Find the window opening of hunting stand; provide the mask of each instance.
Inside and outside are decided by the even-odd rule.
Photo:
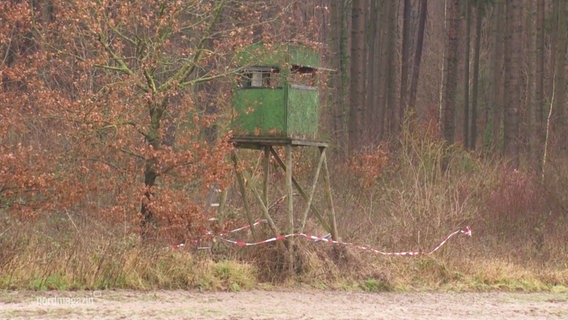
[[[292,65],[291,69],[290,82],[294,87],[312,88],[316,87],[316,76],[315,78],[316,69],[310,67],[297,65]]]
[[[247,68],[244,72],[241,85],[242,88],[277,88],[281,87],[280,72],[279,68],[275,67],[255,66]]]

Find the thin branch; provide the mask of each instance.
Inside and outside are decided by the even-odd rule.
[[[210,33],[213,29],[217,23],[221,14],[223,8],[224,8],[226,1],[220,1],[214,11],[212,20],[207,28],[207,31],[203,38],[201,38],[197,47],[197,51],[192,59],[185,64],[169,79],[161,85],[157,90],[162,91],[169,89],[174,83],[183,83],[188,76],[193,73],[197,64],[203,53],[206,49],[204,47],[205,43],[210,39]]]
[[[99,43],[101,43],[105,50],[111,57],[115,62],[119,64],[119,67],[117,67],[106,65],[96,64],[93,66],[100,68],[113,71],[119,72],[131,76],[135,76],[135,74],[127,65],[122,58],[121,58],[115,53],[107,42],[105,37],[101,34],[97,34],[96,36]],[[138,81],[136,81],[135,84],[138,88],[147,93],[149,89],[144,85]]]
[[[85,158],[85,160],[90,161],[96,163],[102,163],[118,171],[123,171],[124,173],[124,169],[122,169],[117,165],[105,160],[96,158]]]
[[[105,14],[105,19],[107,19],[107,26],[116,34],[121,38],[125,40],[131,44],[135,46],[137,43],[136,41],[127,36],[123,33],[117,28],[109,23],[108,22],[108,18]]]
[[[105,50],[111,57],[120,67],[115,70],[130,75],[134,75],[134,73],[126,64],[120,57],[118,57],[107,42],[105,37],[101,34],[97,34],[97,40],[102,44]]]
[[[544,184],[545,182],[545,171],[547,160],[548,149],[550,129],[554,102],[555,98],[556,76],[556,72],[553,76],[552,86],[552,94],[550,103],[549,112],[547,117],[547,121],[545,138],[543,154],[542,165],[541,183]]]
[[[230,75],[236,74],[242,70],[244,68],[237,68],[224,73],[220,73],[215,75],[209,76],[203,76],[196,79],[194,79],[180,83],[179,85],[183,88],[204,82],[206,82],[217,79],[222,78],[224,78]]]
[[[14,28],[11,33],[12,33],[9,38],[9,41],[8,41],[4,56],[2,60],[2,65],[4,65],[8,59],[10,50],[11,50],[12,41],[13,35],[14,37],[13,31],[14,33],[15,28]]]
[[[154,93],[157,92],[157,89],[154,78],[148,69],[145,69],[144,71],[144,75],[147,81],[149,87]]]
[[[147,138],[147,134],[140,129],[139,128],[136,123],[137,122],[131,121],[125,121],[123,122],[116,123],[106,122],[108,127],[109,126],[113,126],[115,127],[127,125],[131,126],[139,133],[145,138]]]
[[[122,72],[124,73],[125,70],[121,67],[110,66],[108,65],[94,64],[95,67],[99,68],[113,71]]]
[[[126,148],[127,147],[121,147],[120,150],[126,154],[133,156],[142,160],[145,160],[145,157],[142,155]]]

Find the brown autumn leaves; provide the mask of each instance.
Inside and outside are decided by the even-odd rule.
[[[286,28],[279,22],[298,4],[284,1],[272,16],[267,16],[265,5],[252,1],[106,1],[53,0],[25,2],[13,0],[0,3],[0,205],[2,211],[14,213],[16,217],[26,219],[49,213],[68,212],[84,216],[131,222],[131,226],[155,229],[170,240],[181,239],[195,232],[208,219],[203,209],[204,194],[214,185],[223,186],[230,181],[230,163],[225,159],[230,149],[228,123],[230,116],[231,77],[238,71],[231,58],[235,51],[256,40],[275,41],[293,35],[299,39],[311,29],[299,34],[292,23]]]

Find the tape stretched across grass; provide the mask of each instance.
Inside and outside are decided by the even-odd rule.
[[[469,237],[472,237],[472,231],[470,226],[455,231],[446,236],[439,244],[429,251],[407,251],[391,252],[383,251],[367,246],[360,245],[352,243],[333,240],[326,236],[318,236],[307,233],[294,233],[282,235],[255,242],[247,242],[234,240],[227,238],[228,235],[240,231],[249,229],[255,226],[266,222],[266,220],[262,219],[255,222],[252,226],[248,225],[226,232],[215,235],[215,237],[227,243],[238,246],[244,247],[261,245],[283,240],[292,237],[296,237],[305,238],[317,242],[324,242],[330,244],[338,245],[355,248],[361,250],[369,251],[378,254],[388,256],[408,256],[431,255],[433,254],[449,241],[449,239],[459,234],[463,234]],[[185,246],[183,243],[174,245],[173,248],[180,248]],[[212,232],[206,232],[210,234]]]

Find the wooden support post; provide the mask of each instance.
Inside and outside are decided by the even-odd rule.
[[[321,224],[322,226],[326,231],[331,233],[331,228],[327,221],[325,220],[317,208],[312,204],[310,208],[314,213],[314,214]],[[292,181],[294,185],[298,191],[305,201],[308,201],[308,196],[304,191],[296,180],[292,176]],[[282,169],[286,171],[286,166],[282,160],[278,155],[272,148],[271,151]]]
[[[254,240],[257,240],[254,228],[252,228],[254,221],[251,216],[250,207],[246,193],[245,183],[242,174],[238,168],[238,161],[236,151],[233,151],[232,158],[237,178],[245,209],[246,218],[250,226],[251,226],[250,230]]]
[[[339,239],[331,189],[330,175],[327,163],[326,151],[327,145],[323,142],[288,139],[276,139],[244,137],[233,139],[237,148],[247,148],[263,151],[262,169],[264,174],[262,186],[262,190],[249,183],[249,187],[260,206],[262,213],[275,237],[282,236],[281,230],[287,234],[293,234],[304,231],[310,211],[311,210],[323,228],[330,233],[334,241]],[[269,210],[270,186],[270,154],[272,154],[281,168],[285,173],[285,188],[284,193],[288,200],[285,221],[279,228],[271,217]],[[293,172],[292,149],[299,146],[319,147],[320,156],[309,193],[305,192],[294,177]],[[282,241],[277,241],[276,244],[286,261],[288,273],[293,275],[295,271],[295,242],[294,237],[289,237]],[[248,171],[238,172],[238,162],[236,152],[233,152],[233,160],[249,223],[253,224],[249,203],[246,196],[246,179],[252,180]],[[324,188],[326,200],[329,212],[319,211],[313,202],[315,193],[323,169]],[[294,202],[294,187],[306,202],[306,207],[302,215],[297,217],[300,224],[295,227]],[[284,146],[285,156],[281,158],[275,150],[275,146]]]
[[[319,177],[319,176],[322,166],[324,158],[324,152],[320,152],[320,155],[318,163],[312,185],[308,200],[307,201],[306,209],[305,209],[302,220],[301,225],[299,232],[303,233],[309,212],[311,208],[313,198]]]
[[[279,229],[274,222],[269,213],[269,209],[268,208],[263,202],[261,196],[255,188],[251,187],[251,189],[261,207],[263,214],[264,217],[267,221],[269,226],[273,232],[275,237],[276,237],[282,234],[281,233]]]
[[[227,189],[223,189],[221,192],[221,196],[219,201],[219,205],[217,213],[217,218],[219,225],[223,225],[224,214],[225,206],[227,198],[228,193]]]
[[[250,186],[251,189],[261,207],[264,218],[267,220],[268,224],[274,235],[274,237],[278,237],[281,233],[279,228],[277,227],[275,223],[271,217],[269,212],[268,205],[264,203],[263,198],[262,200],[261,196],[254,186]],[[289,252],[292,250],[290,249],[287,250],[283,243],[281,241],[277,241],[276,245],[283,255],[288,251]]]
[[[286,169],[286,191],[288,198],[288,204],[287,208],[288,216],[288,233],[294,233],[294,226],[293,203],[293,199],[292,168],[293,170],[292,164],[291,145],[285,145],[286,153],[286,160],[287,164]]]
[[[279,229],[274,222],[269,213],[269,211],[267,207],[262,201],[261,196],[256,189],[252,188],[253,192],[257,199],[260,205],[263,213],[263,215],[267,221],[269,226],[273,232],[274,233],[274,237],[278,237],[281,233]],[[283,253],[287,251],[286,247],[284,245],[280,240],[276,244],[277,246]]]
[[[276,225],[270,215],[268,207],[268,204],[263,201],[262,197],[259,193],[254,186],[250,185],[250,188],[258,202],[261,207],[262,213],[274,235],[274,237],[278,237],[281,233],[279,228]],[[286,248],[282,242],[277,242],[277,246],[283,253],[286,252]],[[240,182],[244,180],[243,175],[247,173],[241,173],[237,172],[237,176]],[[251,221],[254,220],[250,217],[250,213],[247,213],[247,220]],[[237,163],[236,156],[235,154],[234,159],[235,163]],[[251,226],[255,222],[248,222]],[[250,181],[252,177],[247,177]],[[244,183],[240,183],[244,187]],[[250,228],[253,232],[254,228]],[[248,207],[248,201],[246,205]],[[251,212],[248,209],[247,212]],[[254,238],[254,232],[253,235]]]
[[[285,146],[287,167],[286,165],[286,190],[288,197],[288,233],[290,234],[294,233],[293,197],[292,170],[293,170],[292,161],[292,146],[289,144]],[[290,274],[294,274],[294,237],[288,238],[289,262],[289,270]]]
[[[268,193],[269,183],[270,167],[269,169],[270,159],[270,146],[264,146],[263,171],[264,171],[263,190],[263,200],[267,208],[268,206],[269,208],[269,203],[268,199],[269,199]]]
[[[331,227],[331,235],[333,240],[339,241],[339,237],[337,229],[335,212],[334,208],[331,188],[330,177],[325,152],[325,148],[320,148],[320,152],[322,153],[323,161],[324,176],[325,188],[326,197],[328,205],[330,212],[330,216],[329,216]]]
[[[258,240],[253,227],[254,221],[252,218],[250,211],[250,206],[248,200],[246,196],[245,180],[242,173],[238,171],[238,161],[236,152],[233,152],[232,159],[235,167],[235,171],[237,175],[237,179],[239,183],[239,187],[243,196],[243,202],[245,207],[245,211],[246,217],[248,222],[251,227],[250,229],[254,240]],[[272,219],[268,210],[268,203],[265,203],[262,197],[254,187],[255,186],[249,186],[252,192],[256,198],[262,210],[262,214],[268,223],[268,225],[274,234],[274,237],[278,237],[281,233],[280,231]],[[276,245],[283,254],[287,251],[285,246],[281,241],[277,241]],[[249,182],[251,177],[246,177],[249,178]]]

